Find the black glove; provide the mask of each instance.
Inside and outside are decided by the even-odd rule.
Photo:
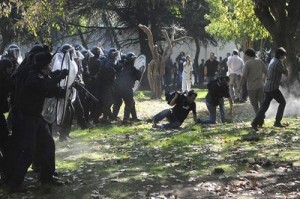
[[[146,66],[142,65],[144,66],[140,67],[139,71],[142,72],[144,72]]]
[[[66,93],[66,89],[60,88],[58,88],[58,92],[57,97],[60,98],[65,98]]]
[[[74,84],[73,82],[73,86],[76,90],[80,89],[80,85],[78,84],[80,84],[78,80],[75,79]]]
[[[56,70],[51,73],[51,77],[57,77],[60,73],[62,71],[58,70]]]
[[[69,70],[68,69],[65,69],[61,70],[60,74],[57,76],[61,79],[65,79],[64,78],[69,75]]]

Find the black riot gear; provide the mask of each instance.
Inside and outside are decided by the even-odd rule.
[[[34,56],[33,61],[33,68],[37,70],[50,69],[48,68],[50,63],[51,63],[52,57],[52,56],[50,52],[41,52],[39,53],[38,53]]]
[[[86,50],[82,45],[78,44],[74,46],[75,50],[77,51],[81,51]]]
[[[116,48],[112,48],[108,51],[108,55],[107,55],[109,59],[116,59],[116,58],[118,55],[118,50]]]
[[[76,59],[77,57],[76,52],[73,46],[69,44],[65,44],[61,46],[58,51],[62,53],[70,52],[70,57],[72,61],[74,57]]]
[[[8,45],[7,52],[8,57],[12,58],[17,60],[20,54],[20,48],[15,44],[11,44],[9,47]]]
[[[33,45],[29,52],[30,53],[36,53],[46,51],[50,51],[49,46],[40,44],[36,44],[34,45]]]
[[[91,51],[97,59],[98,58],[101,56],[99,55],[103,55],[103,52],[100,47],[96,46],[94,46],[91,50]]]
[[[132,52],[128,52],[130,53],[127,53],[125,59],[127,60],[125,61],[132,62],[138,57]]]
[[[69,44],[66,44],[62,45],[59,49],[60,52],[64,53],[68,51],[69,50],[73,49],[73,47]]]

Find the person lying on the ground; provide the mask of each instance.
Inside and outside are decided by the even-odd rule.
[[[187,117],[190,111],[192,111],[195,123],[197,122],[196,107],[195,100],[197,96],[197,92],[196,94],[193,90],[190,90],[187,94],[187,95],[176,92],[174,98],[170,101],[169,105],[173,106],[173,108],[164,110],[154,116],[152,122],[153,120],[153,128],[166,128],[164,129],[171,128],[177,128],[181,126],[181,125]],[[169,123],[161,125],[156,124],[165,118],[166,118],[169,122]]]

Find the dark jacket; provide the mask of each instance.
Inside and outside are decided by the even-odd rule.
[[[8,112],[9,108],[8,97],[9,97],[9,93],[13,91],[13,82],[11,78],[6,74],[6,70],[5,72],[7,66],[5,66],[5,61],[1,60],[0,67],[0,113],[3,113]]]
[[[22,78],[22,82],[20,82],[16,85],[15,100],[15,106],[24,113],[40,117],[42,111],[44,103],[46,97],[58,97],[62,90],[58,85],[61,79],[61,78],[55,76],[51,77],[44,74],[40,72],[35,70],[31,70],[26,76]]]
[[[123,66],[118,72],[116,78],[116,87],[121,90],[129,90],[133,88],[136,80],[139,80],[141,77],[141,72],[134,67],[132,63],[125,62],[123,65]]]
[[[208,92],[206,96],[206,101],[210,104],[215,105],[213,106],[218,106],[220,101],[223,97],[228,98],[230,97],[229,91],[229,87],[228,85],[224,83],[220,83],[219,78],[215,80],[214,80],[209,83],[208,82],[207,88],[208,86]]]

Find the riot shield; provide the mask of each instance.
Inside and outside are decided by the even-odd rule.
[[[56,118],[57,125],[61,125],[64,119],[65,115],[66,108],[69,101],[71,101],[75,99],[76,92],[72,89],[72,85],[78,72],[78,68],[76,62],[72,58],[70,54],[70,50],[64,53],[56,53],[52,59],[51,68],[52,66],[52,71],[67,69],[69,70],[69,72],[68,76],[64,79],[60,81],[59,86],[67,90],[64,98],[58,99],[53,98],[47,99],[45,101],[44,105],[43,114],[42,114],[45,120],[50,123],[53,123]],[[56,107],[55,110],[52,108]]]
[[[143,77],[144,73],[146,70],[146,59],[145,55],[141,55],[137,57],[134,62],[134,67],[141,72],[141,76],[140,80],[136,80],[135,83],[134,87],[133,88],[133,92],[136,92],[138,89],[140,85],[140,83]]]

